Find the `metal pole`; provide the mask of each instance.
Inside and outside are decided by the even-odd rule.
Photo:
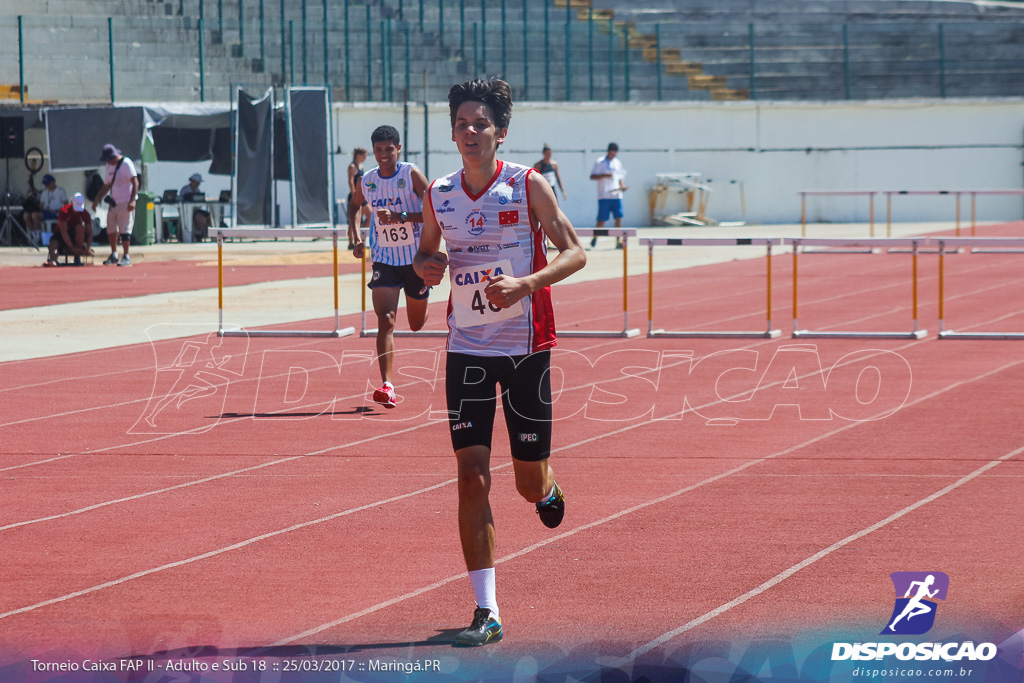
[[[221,42],[223,42],[223,0],[217,0],[218,12],[218,31],[221,38]]]
[[[349,4],[350,0],[344,0],[344,59],[345,63],[344,80],[345,95],[346,101],[351,101],[350,92],[350,61],[349,38]]]
[[[384,29],[384,38],[387,47],[386,52],[383,56],[387,64],[386,69],[387,77],[385,101],[389,101],[393,100],[393,39],[391,28],[391,20],[389,17],[385,22],[386,26],[381,28]],[[382,45],[382,53],[384,51]]]
[[[480,66],[481,75],[485,75],[486,71],[486,0],[481,0],[481,12],[480,33],[481,43],[480,47],[481,61],[481,68]]]
[[[324,72],[324,85],[328,87],[330,83],[329,72],[328,30],[328,0],[323,0],[323,25],[322,29]]]
[[[302,82],[303,86],[308,85],[307,64],[307,0],[302,0],[301,11],[301,49],[302,55],[301,59],[302,71]]]
[[[792,308],[793,330],[794,334],[798,329],[798,263],[799,241],[793,245],[793,262],[792,277],[793,281],[792,292]]]
[[[842,33],[843,37],[844,80],[845,94],[845,99],[851,99],[850,68],[849,52],[848,29],[848,25],[843,23],[843,29]]]
[[[289,84],[295,84],[295,50],[294,27],[294,20],[288,20],[289,38],[288,44],[289,50]]]
[[[474,21],[473,26],[473,71],[474,75],[480,75],[480,64],[478,50],[478,23]]]
[[[419,5],[419,24],[420,32],[422,33],[424,29],[424,4],[423,0],[420,0]]]
[[[653,331],[653,295],[654,291],[653,282],[653,264],[654,246],[653,242],[649,242],[648,245],[648,337]]]
[[[367,60],[367,101],[373,101],[372,92],[372,39],[371,8],[368,3],[365,7],[367,46],[366,52]]]
[[[283,80],[287,72],[287,53],[286,55],[287,44],[285,12],[285,4],[286,0],[281,0],[280,6],[281,40],[281,70],[282,78]]]
[[[661,36],[660,23],[655,25],[656,31],[656,51],[657,73],[657,96],[659,101],[663,100],[662,56],[661,43]]]
[[[771,334],[772,326],[772,245],[769,240],[767,247],[766,259],[767,263],[766,267],[767,271],[766,283],[767,285],[767,331]]]
[[[204,18],[198,19],[198,42],[199,64],[200,90],[200,101],[205,103],[205,78],[204,55],[204,40],[203,36],[204,28]]]
[[[438,36],[439,44],[443,51],[445,46],[444,41],[445,32],[444,29],[444,0],[438,0]]]
[[[266,69],[265,40],[265,13],[264,0],[259,0],[259,33],[260,55],[261,64],[265,70]]]
[[[944,38],[944,25],[939,22],[938,27],[939,68],[940,86],[940,98],[946,98],[946,80],[945,61]]]
[[[615,54],[614,31],[614,21],[609,19],[609,36],[608,59],[609,89],[609,101],[614,101],[614,58]]]
[[[571,24],[567,21],[565,25],[565,39],[566,43],[565,52],[565,78],[566,100],[572,102],[572,61],[571,38]],[[570,3],[567,1],[567,9]]]
[[[110,91],[111,103],[114,104],[116,100],[115,93],[115,84],[114,51],[114,43],[112,22],[112,18],[108,17],[107,21],[108,33],[109,63],[109,69]],[[24,97],[24,87],[22,90],[22,102]],[[20,30],[20,21],[19,28]]]
[[[749,59],[750,64],[749,85],[749,96],[751,100],[756,99],[755,72],[755,28],[752,22],[748,27]]]
[[[807,224],[806,217],[806,193],[801,192],[801,237],[807,237],[807,232],[806,228]]]
[[[402,139],[407,141],[409,133],[409,111],[408,102],[409,96],[408,85],[403,92],[403,126]],[[409,158],[409,146],[407,142],[403,147],[403,160],[408,162]],[[408,46],[408,26],[406,26],[407,48]]]
[[[528,71],[529,57],[528,25],[527,16],[527,0],[522,0],[523,12],[523,100],[528,99],[529,87]]]
[[[429,167],[429,111],[428,100],[429,96],[428,77],[428,71],[424,69],[423,73],[424,95],[423,109],[424,113],[424,158],[423,171],[427,178],[430,178]]]
[[[244,22],[243,1],[239,0],[239,54],[240,56],[244,55]],[[222,43],[223,41],[223,31],[222,33]],[[261,55],[261,61],[262,59],[262,53]]]
[[[19,76],[20,102],[24,105],[25,97],[24,60],[23,16],[18,15],[18,41],[19,63]],[[112,56],[111,58],[111,80],[112,102],[113,100],[113,77]]]
[[[543,4],[544,11],[543,15],[544,19],[544,60],[545,100],[550,101],[550,53],[549,22],[549,15],[548,2],[544,1]]]
[[[465,27],[466,23],[465,16],[465,0],[460,0],[460,55],[463,61],[465,61],[466,55],[466,32]]]
[[[918,329],[918,243],[915,239],[912,244],[912,299],[913,321],[914,325],[912,329],[916,332]]]
[[[630,77],[630,43],[629,30],[627,26],[623,37],[624,39],[624,59],[625,101],[629,101],[631,96]]]
[[[938,250],[938,285],[939,289],[938,294],[938,323],[940,335],[944,330],[944,242],[940,240]]]
[[[593,17],[593,9],[591,6],[588,10],[588,60],[589,82],[589,95],[588,100],[594,101],[594,70],[593,37],[593,30],[594,26]]]
[[[410,89],[411,65],[410,50],[410,31],[408,25],[406,25],[405,30],[405,89],[404,100],[407,102]],[[408,150],[406,146],[406,154],[408,154]]]
[[[507,78],[507,59],[506,30],[506,4],[505,0],[501,0],[501,51],[502,77]]]

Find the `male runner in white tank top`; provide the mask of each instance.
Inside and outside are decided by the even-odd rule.
[[[453,86],[449,94],[452,136],[462,156],[463,168],[432,183],[424,199],[424,224],[414,265],[428,286],[438,285],[450,269],[452,292],[449,302],[446,387],[451,437],[457,460],[460,540],[477,604],[471,625],[455,637],[456,646],[482,645],[502,639],[502,627],[494,588],[494,525],[489,503],[491,434],[496,406],[496,384],[501,386],[503,409],[509,434],[517,492],[535,506],[542,522],[551,529],[560,525],[566,504],[549,464],[551,433],[550,350],[556,343],[549,286],[584,267],[587,257],[569,220],[558,207],[552,188],[534,169],[496,159],[497,147],[505,140],[512,107],[510,87],[503,80],[476,80]],[[545,236],[558,248],[558,254],[547,264]],[[438,250],[444,236],[448,255]]]
[[[379,166],[365,174],[354,187],[348,209],[350,243],[354,245],[353,253],[356,258],[363,258],[365,248],[357,221],[365,198],[371,210],[370,242],[373,272],[369,286],[378,323],[376,343],[382,386],[373,392],[373,400],[389,409],[396,406],[397,398],[392,379],[394,332],[400,293],[405,290],[407,318],[412,331],[419,331],[426,322],[429,288],[411,266],[417,247],[422,219],[422,197],[427,185],[427,178],[415,165],[398,161],[401,148],[399,132],[393,126],[383,125],[375,129],[371,135],[372,150]]]

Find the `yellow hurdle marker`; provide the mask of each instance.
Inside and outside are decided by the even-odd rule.
[[[641,238],[639,243],[648,245],[648,337],[691,338],[777,338],[781,336],[781,331],[772,327],[772,246],[782,244],[782,238]],[[653,322],[654,303],[653,298],[653,255],[655,246],[751,246],[760,245],[766,247],[767,274],[766,278],[767,292],[767,326],[765,331],[668,331],[661,329],[655,330]]]
[[[944,315],[944,299],[945,295],[944,278],[944,255],[949,247],[957,250],[961,247],[970,248],[972,253],[1022,253],[1024,249],[1024,238],[931,238],[938,246],[939,261],[938,278],[938,295],[939,339],[994,340],[1013,340],[1024,339],[1024,332],[984,332],[968,333],[945,330]]]
[[[923,339],[928,332],[918,328],[918,245],[928,243],[928,237],[920,238],[890,239],[881,238],[875,239],[855,240],[840,238],[785,238],[783,242],[793,245],[793,327],[792,338],[881,338],[904,339]],[[820,331],[799,330],[798,318],[798,254],[802,246],[811,246],[849,248],[884,248],[894,246],[910,246],[912,256],[912,308],[913,328],[911,332],[890,331],[868,332]]]
[[[338,235],[348,233],[336,228],[303,228],[295,229],[259,228],[248,229],[240,228],[215,228],[218,248],[218,337],[344,337],[355,333],[355,327],[340,328],[340,313],[338,255]],[[333,237],[334,328],[332,331],[292,330],[224,330],[223,323],[224,298],[223,247],[225,238],[250,238],[257,239],[307,237]]]
[[[598,237],[618,237],[622,239],[623,264],[622,273],[623,308],[623,326],[621,330],[558,330],[557,337],[608,338],[628,338],[637,337],[641,334],[638,328],[629,328],[628,315],[628,243],[630,238],[635,238],[637,234],[636,228],[576,228],[575,231],[580,238]]]

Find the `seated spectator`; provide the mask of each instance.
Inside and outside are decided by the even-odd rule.
[[[39,195],[39,201],[42,208],[43,220],[56,220],[58,212],[69,203],[68,195],[64,189],[57,186],[55,178],[52,175],[48,174],[43,177],[42,182],[45,188]]]
[[[57,255],[73,255],[75,267],[83,265],[81,257],[91,253],[90,243],[92,220],[89,213],[85,209],[85,197],[80,193],[76,193],[71,203],[64,206],[57,213],[57,222],[55,230],[50,240],[48,257],[43,266],[58,266]]]
[[[193,236],[195,241],[201,241],[207,238],[209,228],[212,223],[211,213],[199,207],[195,207],[192,216],[192,224]],[[179,192],[179,202],[194,201],[192,197],[196,195],[203,196],[199,189],[203,179],[200,173],[196,173],[189,177],[189,184],[183,187]]]
[[[43,217],[42,206],[36,193],[33,188],[24,198],[22,202],[22,207],[23,211],[21,215],[25,228],[30,234],[34,242],[37,242],[42,230],[42,219]]]

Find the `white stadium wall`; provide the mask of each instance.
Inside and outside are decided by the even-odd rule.
[[[668,103],[515,103],[508,138],[500,155],[508,160],[533,165],[544,142],[551,144],[570,198],[562,206],[576,226],[593,226],[596,212],[596,191],[588,172],[611,140],[619,143],[619,156],[627,170],[624,226],[649,225],[648,192],[657,173],[699,171],[714,187],[707,214],[721,221],[745,220],[754,223],[792,223],[800,221],[799,190],[853,190],[1018,189],[1024,186],[1024,99],[1005,100],[927,100],[807,103],[788,102]],[[403,131],[402,106],[365,104],[335,104],[335,146],[343,151],[335,157],[339,199],[347,194],[345,169],[355,146],[370,148],[369,135],[377,125],[390,124]],[[446,103],[429,107],[429,174],[432,179],[458,168],[461,162],[452,141]],[[894,222],[953,221],[954,198],[909,196],[893,199]],[[868,222],[867,198],[809,198],[807,220],[815,222]],[[1024,219],[1024,197],[979,197],[977,207],[980,222]],[[409,106],[408,137],[410,160],[423,168],[424,106]],[[885,222],[885,198],[876,198],[876,221]],[[746,216],[741,211],[739,182],[745,191]],[[963,201],[962,217],[969,221],[969,202]],[[371,154],[366,163],[367,170],[375,165]]]

